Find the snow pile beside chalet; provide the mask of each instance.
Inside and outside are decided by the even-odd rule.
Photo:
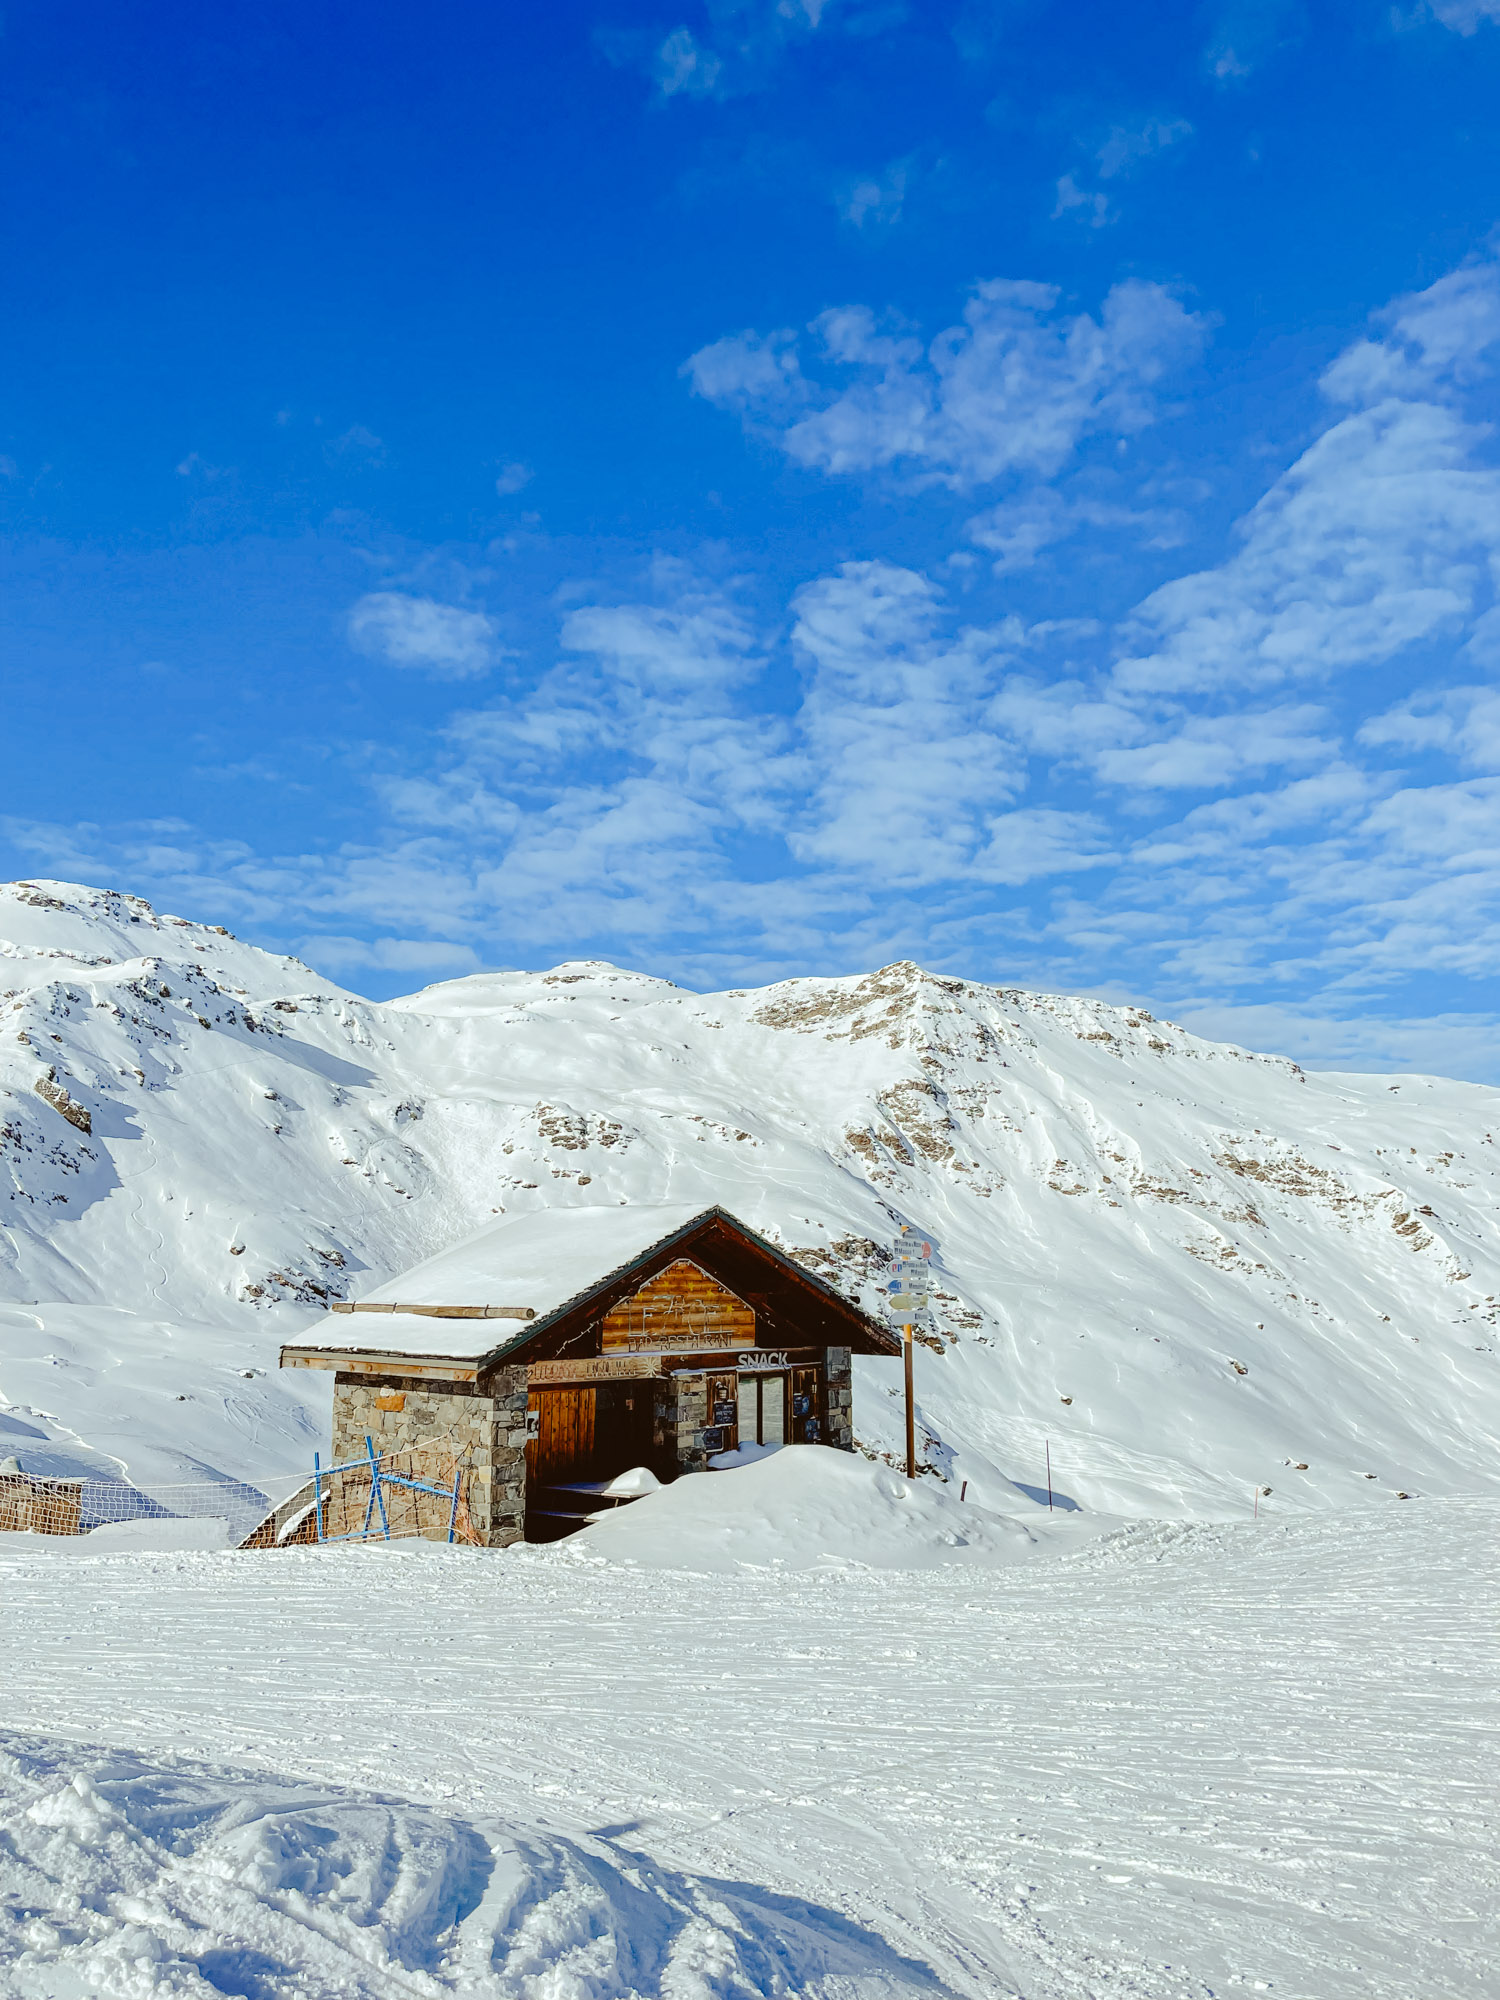
[[[1015,1496],[1024,1513],[1009,1517],[961,1502],[950,1488],[929,1478],[910,1481],[889,1467],[833,1451],[781,1451],[755,1458],[709,1481],[680,1481],[597,1521],[564,1547],[567,1557],[635,1564],[642,1568],[717,1573],[757,1570],[923,1569],[954,1564],[1006,1567],[1052,1553],[1109,1525],[1092,1516],[1049,1516]]]

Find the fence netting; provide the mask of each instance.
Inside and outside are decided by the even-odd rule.
[[[319,1470],[298,1486],[284,1476],[267,1479],[263,1485],[224,1480],[137,1484],[125,1479],[65,1478],[29,1473],[20,1468],[0,1470],[0,1530],[73,1538],[118,1523],[223,1520],[230,1546],[257,1548],[366,1540],[428,1539],[479,1544],[470,1511],[471,1472],[464,1453],[444,1439],[410,1449],[373,1455]]]

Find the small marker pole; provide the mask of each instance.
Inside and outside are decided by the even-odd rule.
[[[379,1463],[374,1450],[372,1437],[367,1433],[366,1442],[371,1471],[372,1487],[370,1501],[367,1507],[363,1533],[368,1535],[372,1510],[378,1504],[385,1541],[391,1539],[386,1507],[381,1490],[381,1475]]]
[[[1053,1499],[1052,1478],[1050,1466],[1050,1440],[1046,1440],[1046,1449],[1047,1482],[1049,1511],[1053,1511]]]
[[[913,1481],[917,1477],[914,1402],[914,1372],[912,1326],[908,1321],[903,1328],[903,1346],[906,1416],[906,1476]]]

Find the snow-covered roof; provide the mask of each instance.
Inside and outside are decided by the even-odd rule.
[[[487,1226],[373,1292],[365,1304],[529,1308],[538,1321],[563,1308],[666,1240],[715,1211],[702,1205],[625,1204],[612,1206],[556,1208],[503,1219]],[[472,1360],[508,1345],[534,1324],[507,1318],[473,1319],[436,1318],[398,1311],[388,1314],[330,1314],[307,1345],[334,1351],[355,1351]]]

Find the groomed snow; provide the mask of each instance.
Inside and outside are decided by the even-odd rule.
[[[1476,2000],[1493,1992],[1500,1937],[1493,1745],[1500,1709],[1493,1655],[1500,1513],[1494,1501],[1451,1501],[1281,1523],[1139,1525],[1023,1565],[684,1572],[578,1557],[569,1544],[494,1554],[437,1547],[83,1556],[71,1562],[0,1540],[0,1662],[8,1754],[0,1775],[0,1993],[7,2000],[330,1999],[623,2000],[737,2000],[777,1993],[841,2000],[951,1994],[970,2000]],[[754,1469],[689,1485],[709,1493],[754,1481]]]

